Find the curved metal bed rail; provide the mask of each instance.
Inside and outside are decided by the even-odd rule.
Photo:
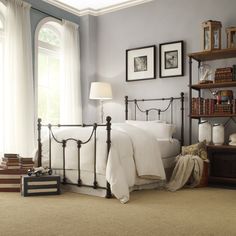
[[[99,124],[95,123],[91,125],[84,125],[86,124],[78,125],[53,125],[51,124],[45,125],[41,123],[42,119],[38,119],[38,166],[42,166],[42,150],[41,135],[41,131],[42,127],[44,127],[48,128],[49,132],[49,168],[52,168],[51,163],[51,151],[52,153],[51,144],[53,139],[56,143],[57,143],[62,145],[63,153],[63,176],[62,183],[65,184],[69,184],[76,185],[79,187],[92,187],[95,189],[99,188],[102,189],[106,189],[106,197],[109,198],[111,197],[111,193],[110,186],[108,182],[106,187],[102,187],[98,185],[97,180],[96,166],[97,162],[96,160],[97,144],[97,127],[106,127],[107,135],[106,146],[107,144],[107,159],[108,157],[111,144],[111,117],[108,116],[106,119],[106,124]],[[91,141],[92,138],[94,138],[94,162],[93,171],[94,177],[93,184],[91,185],[87,185],[83,184],[81,177],[81,157],[80,153],[82,145],[84,145]],[[74,142],[77,144],[78,154],[78,179],[77,184],[67,183],[66,176],[66,166],[65,168],[66,160],[66,156],[65,151],[67,144],[70,141]],[[55,134],[52,129],[52,127],[92,127],[92,131],[87,140],[84,141],[77,139],[69,137],[66,139],[58,140],[60,139],[56,138]]]
[[[180,97],[159,98],[149,99],[128,99],[128,96],[125,96],[125,120],[128,120],[128,109],[129,103],[134,103],[134,118],[136,121],[137,115],[137,110],[141,112],[141,113],[145,113],[146,117],[146,121],[148,121],[150,111],[157,111],[158,113],[158,118],[160,121],[160,115],[170,109],[171,119],[171,124],[173,121],[173,103],[175,100],[179,100],[180,101],[181,119],[181,135],[180,142],[181,140],[181,145],[184,145],[184,94],[185,93],[181,92]],[[153,101],[169,101],[169,102],[166,107],[161,109],[161,108],[152,107],[148,109],[144,109],[146,110],[140,108],[140,102],[150,102]]]

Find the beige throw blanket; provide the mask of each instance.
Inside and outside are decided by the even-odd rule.
[[[167,185],[167,189],[170,191],[175,191],[181,188],[190,180],[190,187],[194,187],[198,185],[200,182],[203,170],[203,161],[199,156],[191,155],[180,155],[178,156],[177,157],[177,163],[174,170],[172,174],[172,176],[168,184]]]

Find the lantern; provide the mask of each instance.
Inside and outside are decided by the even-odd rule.
[[[226,27],[227,41],[227,48],[236,48],[236,27],[228,27],[227,29]]]
[[[202,23],[203,29],[203,50],[206,51],[217,50],[221,49],[221,29],[222,25],[220,21],[214,21],[210,20]]]

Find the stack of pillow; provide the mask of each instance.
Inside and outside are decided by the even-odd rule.
[[[155,137],[156,139],[161,140],[167,140],[172,141],[173,135],[175,133],[176,129],[175,125],[171,124],[168,124],[164,121],[159,120],[149,121],[140,121],[132,120],[128,120],[125,122],[136,127],[144,130]]]

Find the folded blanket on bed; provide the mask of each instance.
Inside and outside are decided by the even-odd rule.
[[[188,181],[189,180],[191,180],[190,187],[194,187],[198,185],[200,182],[203,170],[203,161],[199,156],[191,155],[181,155],[177,156],[177,163],[174,170],[171,178],[168,184],[167,185],[167,189],[170,191],[175,191],[183,187]]]

